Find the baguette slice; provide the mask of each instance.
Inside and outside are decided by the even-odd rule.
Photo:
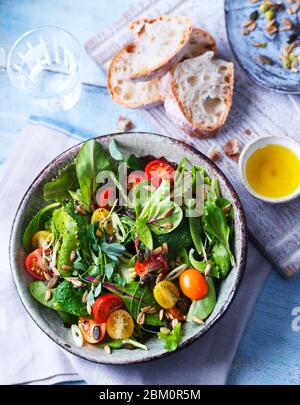
[[[207,32],[199,28],[194,28],[189,39],[188,46],[181,60],[189,59],[194,58],[203,54],[208,51],[216,51],[216,43],[213,37]]]
[[[131,49],[134,44],[128,44],[121,49],[113,58],[108,71],[107,86],[112,97],[115,102],[127,108],[149,108],[161,104],[161,100],[159,86],[159,79],[154,79],[147,82],[136,82],[126,79],[131,68]],[[208,50],[215,50],[216,45],[214,40],[211,35],[200,29],[194,28],[190,37],[187,50],[183,57],[185,59],[191,57],[195,57],[202,54]]]
[[[178,16],[170,16],[166,15],[150,19],[144,19],[135,21],[129,24],[129,29],[135,34],[136,38],[135,46],[132,50],[132,54],[131,63],[132,69],[128,78],[135,81],[147,81],[161,76],[165,73],[175,64],[180,61],[185,53],[188,46],[188,42],[192,31],[192,22],[188,17]]]
[[[116,103],[128,108],[149,108],[161,104],[161,101],[159,89],[159,79],[154,79],[147,82],[135,82],[128,80],[128,76],[131,72],[131,54],[132,56],[131,50],[135,45],[132,43],[123,47],[112,59],[108,73],[107,80],[107,86],[112,98]]]
[[[206,52],[206,53],[193,59],[188,59],[179,63],[170,70],[161,80],[160,90],[163,95],[165,109],[170,118],[186,132],[193,136],[202,137],[209,137],[215,135],[224,123],[229,113],[232,103],[233,87],[234,75],[233,64],[219,59],[213,59],[214,52]]]

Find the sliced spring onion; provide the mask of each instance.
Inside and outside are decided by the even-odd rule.
[[[73,340],[77,347],[82,347],[84,342],[82,334],[80,329],[77,324],[73,324],[71,327],[71,331]]]

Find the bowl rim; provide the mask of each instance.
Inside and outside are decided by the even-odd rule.
[[[294,146],[300,159],[300,143],[294,139],[290,137],[286,136],[274,135],[262,136],[264,137],[257,138],[248,143],[243,149],[240,155],[238,163],[238,167],[239,175],[242,181],[244,186],[249,193],[254,197],[259,200],[273,204],[277,204],[284,203],[292,201],[300,196],[300,184],[295,191],[290,194],[286,196],[280,197],[267,197],[258,193],[254,191],[249,182],[246,175],[245,170],[245,166],[247,162],[254,152],[261,147],[264,147],[268,145],[276,144],[287,147],[289,149],[293,152],[292,146]]]
[[[176,353],[195,342],[215,325],[218,323],[232,303],[236,295],[239,286],[243,278],[245,271],[247,259],[248,245],[248,233],[245,212],[240,199],[238,195],[230,181],[216,164],[204,154],[193,147],[177,139],[160,134],[144,131],[131,131],[129,132],[119,132],[102,135],[83,140],[62,152],[54,158],[39,172],[25,192],[17,208],[12,224],[9,241],[9,259],[12,278],[20,299],[26,311],[37,326],[53,341],[63,349],[72,354],[82,359],[98,364],[120,365],[139,364],[163,358],[173,353]],[[214,318],[198,332],[186,340],[180,343],[176,351],[172,352],[166,351],[162,353],[153,355],[149,355],[142,359],[134,360],[109,361],[108,355],[107,361],[103,362],[91,357],[81,354],[79,347],[73,347],[65,343],[64,339],[56,335],[50,327],[48,332],[42,327],[32,314],[19,289],[14,267],[13,262],[13,247],[12,245],[14,232],[21,210],[24,201],[43,173],[57,162],[64,158],[72,151],[77,149],[85,142],[92,139],[99,141],[109,141],[119,135],[130,134],[134,136],[136,134],[149,135],[163,138],[167,138],[174,143],[175,143],[184,150],[188,150],[193,154],[199,155],[199,157],[214,169],[218,175],[223,180],[231,195],[236,205],[239,212],[241,232],[241,249],[240,263],[235,282],[230,293]]]

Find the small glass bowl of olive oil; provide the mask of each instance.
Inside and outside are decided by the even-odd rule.
[[[274,203],[278,203],[287,202],[299,196],[300,196],[300,144],[294,140],[288,137],[269,136],[257,139],[246,146],[241,153],[239,161],[239,172],[246,189],[255,197],[264,201]]]

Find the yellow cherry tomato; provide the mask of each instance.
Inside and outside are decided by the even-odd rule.
[[[97,230],[96,235],[100,237],[102,236],[102,232],[103,230],[110,235],[114,234],[113,233],[113,227],[111,218],[107,218],[109,214],[109,210],[105,208],[99,208],[94,211],[91,219],[91,223],[97,222],[98,223],[98,227],[99,229]]]
[[[43,230],[35,233],[32,238],[32,245],[33,249],[36,249],[40,247],[44,247],[48,245],[51,241],[52,237],[52,235],[50,232]]]
[[[167,280],[163,280],[157,284],[156,285],[153,290],[154,297],[156,301],[162,308],[169,309],[171,308],[175,305],[179,298],[179,292],[176,286],[171,282]]]
[[[114,339],[127,339],[133,334],[134,330],[134,322],[131,316],[127,311],[121,309],[111,313],[107,321],[106,328],[107,326],[107,332],[110,337]]]

